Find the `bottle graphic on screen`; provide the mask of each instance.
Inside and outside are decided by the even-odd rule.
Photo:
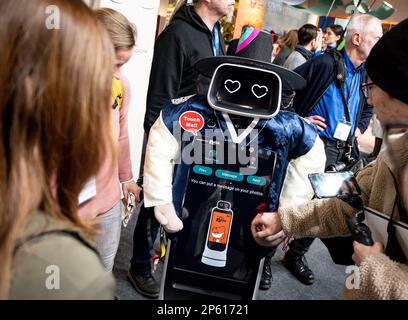
[[[224,201],[218,201],[217,207],[213,208],[211,214],[210,223],[208,228],[207,237],[203,254],[201,261],[204,264],[216,267],[225,267],[226,265],[228,245],[233,217],[233,212],[231,209],[231,203]]]

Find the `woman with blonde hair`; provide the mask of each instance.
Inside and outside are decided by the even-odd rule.
[[[0,0],[0,55],[2,59],[0,70],[0,113],[1,117],[0,142],[0,298],[23,299],[112,299],[114,295],[114,281],[111,275],[105,272],[95,247],[89,239],[94,232],[92,226],[80,220],[77,215],[78,195],[87,180],[98,171],[102,158],[113,146],[110,134],[110,92],[113,70],[113,48],[106,31],[90,9],[80,0]],[[47,28],[46,15],[51,5],[59,9],[54,12],[55,29]]]
[[[116,254],[120,241],[122,217],[121,194],[120,186],[122,183],[122,190],[126,201],[132,192],[138,202],[141,188],[134,182],[133,178],[130,154],[128,127],[128,114],[130,102],[130,86],[128,81],[121,73],[121,67],[129,61],[132,55],[135,44],[136,28],[120,13],[110,8],[99,8],[94,11],[97,17],[108,31],[115,50],[115,70],[113,76],[111,117],[112,115],[112,134],[118,146],[118,159],[113,159],[111,155],[107,154],[99,171],[96,176],[96,195],[81,205],[79,212],[80,218],[93,221],[98,225],[97,247],[107,271],[112,271]]]

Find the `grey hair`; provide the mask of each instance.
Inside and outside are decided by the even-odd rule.
[[[353,34],[358,33],[361,35],[365,35],[369,32],[373,22],[375,21],[381,24],[381,20],[371,15],[365,14],[356,14],[351,18],[350,22],[347,27],[346,40],[347,43],[350,43]]]

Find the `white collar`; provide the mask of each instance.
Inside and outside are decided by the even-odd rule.
[[[230,133],[232,141],[235,143],[240,144],[250,133],[255,127],[259,121],[259,118],[254,118],[250,125],[238,136],[234,126],[228,114],[226,113],[222,113],[228,129]]]

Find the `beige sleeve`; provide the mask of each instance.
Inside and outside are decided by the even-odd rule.
[[[332,199],[315,199],[297,207],[283,208],[279,209],[282,225],[285,233],[293,235],[295,238],[308,236],[315,237],[330,237],[349,234],[348,228],[346,224],[346,219],[356,213],[356,210],[341,200],[334,198]],[[368,204],[373,184],[374,178],[378,170],[378,163],[374,163],[373,165],[369,165],[359,172],[357,176],[357,180],[362,192],[361,197],[365,206]]]
[[[317,136],[314,146],[304,155],[295,159],[291,160],[288,166],[285,178],[280,197],[279,204],[280,208],[299,205],[305,203],[313,198],[314,192],[308,177],[309,173],[317,173],[324,172],[326,159],[324,145],[321,139]]]
[[[285,208],[279,210],[283,231],[288,235],[294,236],[295,238],[310,237],[331,237],[349,234],[348,228],[346,224],[346,218],[352,215],[357,211],[339,199],[315,199],[297,207]]]
[[[172,184],[175,161],[179,152],[179,143],[170,132],[165,125],[162,118],[161,114],[150,130],[147,146],[144,167],[144,201],[145,207],[152,207],[170,203],[173,201],[172,194]]]
[[[384,254],[375,254],[377,255],[372,255],[365,258],[359,268],[360,274],[360,288],[365,295],[371,299],[402,300],[408,300],[408,265],[397,263],[391,260]]]

